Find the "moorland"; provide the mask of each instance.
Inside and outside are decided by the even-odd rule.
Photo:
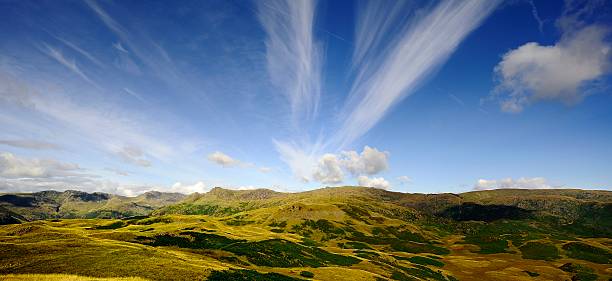
[[[335,187],[297,193],[283,193],[265,189],[239,191],[215,188],[206,193],[186,195],[173,193],[149,192],[136,197],[126,197],[103,193],[88,193],[77,191],[0,194],[0,280],[124,280],[128,281],[153,280],[435,280],[443,281],[464,280],[610,280],[612,273],[612,192],[571,189],[532,190],[506,189],[450,194],[410,194],[363,187]]]

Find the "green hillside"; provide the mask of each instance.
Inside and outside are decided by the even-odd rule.
[[[179,200],[161,200],[162,194],[132,198],[113,196],[99,200],[100,194],[80,195],[80,200],[58,193],[29,207],[4,204],[7,210],[28,219],[53,218],[0,226],[0,274],[18,274],[6,280],[37,280],[21,274],[64,274],[102,278],[135,277],[151,280],[482,280],[609,280],[612,276],[612,192],[573,190],[502,190],[470,192],[461,194],[408,194],[363,187],[335,187],[297,193],[280,193],[265,189],[237,191],[216,188],[205,194],[193,194]],[[151,206],[140,217],[128,216],[137,213],[119,212],[132,203]],[[100,210],[117,211],[119,215],[112,219],[95,218],[83,219]],[[61,202],[59,210],[43,215],[51,202]],[[78,215],[68,216],[73,206],[80,206]],[[21,194],[19,198],[36,198],[41,195]],[[158,205],[154,206],[150,197],[157,198]]]
[[[165,193],[153,191],[145,193],[136,197],[128,197],[115,195],[104,193],[88,193],[79,191],[69,190],[64,192],[52,191],[45,191],[33,193],[24,193],[0,194],[0,214],[3,214],[2,209],[6,209],[10,211],[18,214],[27,220],[33,220],[55,218],[113,218],[142,215],[148,215],[154,210],[160,207],[178,202],[186,196],[178,193]]]

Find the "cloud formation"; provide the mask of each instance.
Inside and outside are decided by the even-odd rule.
[[[313,32],[314,27],[315,11],[318,1],[310,0],[274,0],[270,1],[257,1],[257,7],[259,20],[267,35],[265,43],[266,47],[266,56],[268,72],[272,82],[286,97],[289,101],[291,109],[293,122],[297,122],[302,119],[310,120],[317,112],[320,95],[321,65],[322,57],[321,48],[315,40]]]
[[[200,181],[197,182],[192,184],[184,184],[180,182],[176,182],[176,183],[172,185],[169,191],[172,192],[177,192],[185,194],[195,193],[193,192],[203,193],[208,192],[211,188],[207,186],[204,182]]]
[[[383,152],[366,145],[360,155],[355,151],[345,151],[341,153],[342,158],[341,161],[342,166],[346,168],[352,175],[360,175],[362,174],[373,175],[385,170],[388,168],[388,157],[389,153],[385,151]]]
[[[125,146],[121,150],[117,152],[117,154],[124,162],[136,165],[143,167],[149,167],[151,166],[151,162],[145,158],[145,154],[143,152],[139,147],[133,146]]]
[[[580,102],[587,94],[589,83],[610,72],[611,44],[604,39],[610,34],[608,27],[594,25],[575,30],[567,31],[555,45],[549,46],[544,46],[534,42],[527,43],[514,50],[510,51],[503,56],[502,60],[495,68],[495,72],[499,80],[499,84],[496,88],[494,94],[499,95],[501,110],[508,112],[521,112],[525,106],[542,100],[559,101],[565,104],[570,105]]]
[[[289,165],[294,175],[303,182],[315,181],[327,184],[335,184],[343,182],[347,173],[355,177],[362,175],[372,175],[380,173],[388,168],[388,152],[365,146],[361,153],[354,151],[342,151],[338,154],[328,153],[318,156],[313,154],[307,155],[300,149],[281,143],[276,145],[283,158]]]
[[[390,188],[390,183],[382,177],[375,178],[377,177],[370,178],[366,176],[359,176],[358,178],[358,182],[359,186],[370,187],[378,188],[381,189],[385,189],[385,190]]]
[[[22,158],[8,152],[0,153],[0,177],[9,178],[43,178],[79,175],[78,171],[82,170],[77,164],[65,163],[49,159],[35,159]]]
[[[0,140],[0,145],[5,145],[20,148],[39,150],[57,150],[61,148],[59,145],[50,142],[34,140],[26,139],[20,139],[16,140]]]
[[[474,186],[473,190],[480,190],[503,189],[549,189],[554,187],[549,184],[546,179],[542,177],[526,178],[522,177],[517,179],[510,178],[506,178],[498,180],[493,180],[479,179]]]
[[[341,165],[341,162],[336,155],[332,154],[324,154],[319,160],[318,164],[316,167],[312,176],[313,179],[319,182],[327,184],[334,184],[342,182],[344,178],[344,176]]]
[[[368,24],[357,24],[357,34],[373,34],[379,31],[395,32],[383,36],[378,35],[370,39],[357,40],[356,50],[360,53],[354,56],[357,60],[364,56],[362,60],[353,62],[359,69],[350,93],[349,100],[344,110],[345,117],[342,126],[332,141],[343,146],[349,144],[366,133],[380,121],[392,107],[408,95],[412,94],[425,79],[450,56],[467,35],[474,29],[493,11],[500,1],[462,1],[449,0],[441,2],[423,17],[414,21],[399,21],[402,27],[390,30],[387,26],[395,7],[391,5],[368,9],[359,14],[357,21]],[[361,53],[367,54],[367,48],[382,46],[376,50],[375,55],[363,56]],[[372,3],[385,1],[371,1]]]
[[[216,151],[212,153],[207,156],[208,160],[214,163],[224,167],[228,167],[235,166],[241,163],[237,160],[224,153],[219,151]]]

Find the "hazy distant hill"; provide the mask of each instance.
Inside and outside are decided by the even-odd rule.
[[[72,190],[68,190],[63,192],[53,191],[44,191],[32,193],[18,193],[0,194],[0,207],[22,216],[22,219],[30,220],[54,218],[113,218],[140,215],[148,215],[154,210],[160,207],[178,202],[186,196],[179,193],[165,193],[153,191],[142,194],[136,197],[128,197],[96,192],[90,193]]]

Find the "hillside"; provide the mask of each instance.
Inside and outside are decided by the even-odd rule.
[[[53,191],[46,191],[31,193],[0,194],[0,215],[2,212],[2,208],[17,214],[26,220],[33,220],[53,218],[116,218],[140,215],[148,215],[154,210],[163,206],[179,202],[185,195],[178,193],[165,193],[153,191],[142,194],[136,197],[128,197],[96,192],[90,193],[72,190],[68,190],[63,192]]]
[[[612,277],[612,192],[577,190],[499,190],[471,192],[460,194],[409,194],[362,187],[335,187],[297,193],[282,193],[264,189],[236,191],[216,188],[207,193],[190,195],[172,204],[162,204],[164,194],[152,194],[129,198],[98,194],[80,194],[75,204],[74,193],[47,195],[46,200],[38,199],[30,211],[27,206],[9,209],[15,217],[45,211],[49,202],[65,202],[56,214],[68,214],[71,206],[92,204],[84,202],[105,202],[97,209],[87,209],[86,214],[127,204],[151,204],[155,197],[160,206],[145,216],[116,219],[61,219],[43,220],[0,226],[0,274],[66,274],[93,277],[137,277],[152,280],[454,280],[607,280]],[[35,198],[40,195],[22,195],[18,198]],[[13,200],[13,206],[21,201]]]

